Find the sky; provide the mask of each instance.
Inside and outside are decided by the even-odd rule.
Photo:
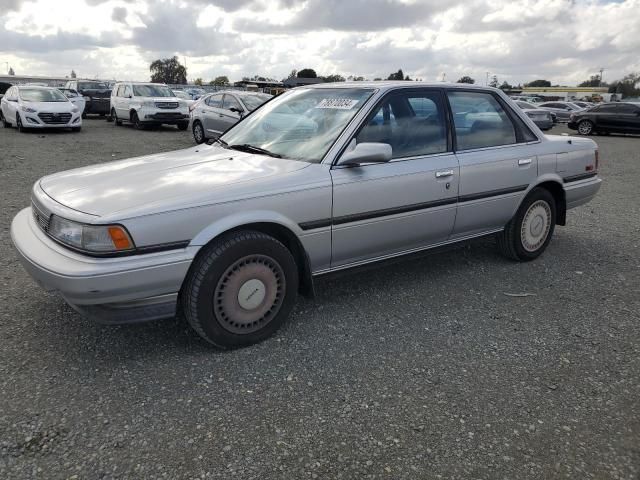
[[[75,70],[77,77],[148,81],[151,61],[176,55],[187,65],[189,81],[199,77],[207,81],[224,74],[233,81],[256,75],[285,79],[293,69],[312,68],[320,75],[335,74],[385,78],[400,68],[413,79],[454,81],[467,74],[483,85],[488,75],[513,84],[542,78],[561,85],[575,85],[604,68],[604,81],[620,78],[627,73],[640,71],[640,0],[305,0],[31,0],[0,0],[0,71],[6,73],[8,64],[17,74],[64,76]]]

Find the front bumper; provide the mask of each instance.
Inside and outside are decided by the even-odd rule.
[[[138,118],[143,122],[162,124],[174,124],[188,122],[190,117],[188,110],[186,107],[175,109],[163,109],[144,107],[138,111]]]
[[[127,323],[171,316],[175,311],[177,295],[198,248],[190,247],[163,252],[112,258],[94,258],[73,252],[53,241],[36,225],[29,207],[16,214],[11,226],[11,237],[22,264],[29,274],[46,290],[59,292],[68,303],[78,310],[106,323]]]
[[[81,112],[73,113],[68,123],[46,123],[39,117],[37,113],[27,113],[23,112],[20,114],[23,123],[23,127],[36,129],[41,128],[76,128],[82,126]]]

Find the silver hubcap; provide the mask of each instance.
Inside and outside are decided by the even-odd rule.
[[[203,137],[203,131],[201,126],[199,125],[201,124],[197,124],[194,129],[194,131],[195,137],[197,141],[201,141]]]
[[[213,304],[214,311],[223,328],[233,333],[240,334],[247,334],[259,330],[268,324],[278,313],[283,303],[286,287],[284,273],[278,263],[270,257],[263,255],[250,255],[240,259],[230,266],[222,275],[214,291]]]
[[[582,134],[589,134],[591,131],[591,125],[587,122],[582,122],[579,126],[579,132]]]
[[[531,205],[527,211],[522,222],[521,231],[521,240],[523,248],[529,252],[536,252],[545,242],[549,233],[551,225],[551,210],[549,204],[542,200],[538,200]]]

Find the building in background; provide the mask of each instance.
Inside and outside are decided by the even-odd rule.
[[[608,92],[608,87],[525,87],[520,91],[524,95],[536,95],[544,98],[548,100],[557,100],[564,101],[579,100],[611,101],[616,99],[611,97],[616,95]]]

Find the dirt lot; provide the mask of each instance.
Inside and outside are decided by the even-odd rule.
[[[220,478],[291,479],[377,478],[518,479],[639,479],[640,466],[640,138],[617,136],[593,137],[600,145],[604,183],[599,196],[590,204],[570,212],[567,226],[558,228],[548,251],[534,263],[516,264],[499,257],[490,238],[447,252],[320,281],[316,301],[301,299],[289,323],[274,338],[254,347],[227,353],[215,352],[178,320],[120,327],[103,327],[77,315],[56,295],[44,293],[22,270],[9,240],[10,219],[29,203],[30,186],[40,177],[59,170],[193,145],[191,134],[172,128],[141,132],[90,118],[80,133],[19,134],[15,129],[0,131],[0,300],[0,479]]]

